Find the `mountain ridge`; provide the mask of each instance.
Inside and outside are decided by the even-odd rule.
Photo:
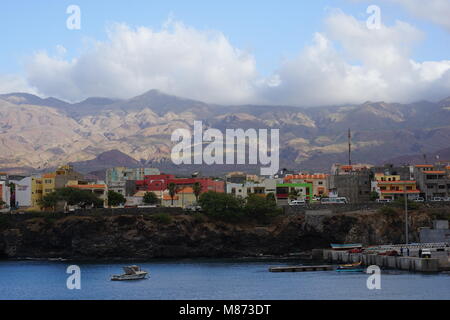
[[[149,90],[141,95],[128,99],[114,99],[96,96],[73,104],[49,97],[44,99],[34,95],[18,93],[0,95],[0,150],[0,168],[49,168],[67,162],[90,164],[97,168],[115,163],[114,152],[108,156],[109,160],[102,164],[95,160],[99,155],[116,149],[139,163],[168,164],[172,144],[170,138],[173,131],[180,128],[192,129],[194,120],[201,120],[207,128],[216,128],[220,130],[240,128],[244,129],[255,128],[280,129],[281,161],[284,167],[290,167],[303,171],[328,171],[332,162],[347,162],[347,132],[350,127],[353,132],[353,161],[377,163],[405,155],[431,153],[449,146],[450,136],[450,97],[437,102],[422,101],[406,104],[379,102],[368,102],[358,105],[327,106],[310,108],[304,107],[257,105],[232,106],[207,104],[203,102],[166,94],[157,90]]]

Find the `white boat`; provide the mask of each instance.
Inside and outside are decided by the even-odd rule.
[[[140,266],[132,265],[134,266],[129,266],[123,267],[123,269],[125,273],[121,275],[112,275],[111,278],[112,281],[119,281],[138,280],[147,278],[148,272],[141,270]]]

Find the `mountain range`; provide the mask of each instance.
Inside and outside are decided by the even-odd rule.
[[[170,139],[173,130],[180,128],[192,129],[194,120],[202,120],[205,126],[221,130],[241,128],[255,128],[280,129],[280,166],[300,171],[327,172],[333,163],[346,163],[348,159],[348,128],[352,129],[352,162],[381,164],[387,161],[403,163],[421,161],[424,155],[449,157],[450,139],[450,98],[435,102],[423,101],[407,104],[376,102],[368,102],[358,105],[311,107],[241,105],[237,106],[215,105],[169,95],[156,90],[151,90],[141,95],[125,100],[92,97],[77,103],[70,103],[54,98],[44,98],[24,93],[0,94],[0,167],[2,171],[17,172],[27,172],[47,170],[64,163],[72,163],[83,172],[101,170],[112,165],[143,166],[154,166],[188,174],[191,170],[217,174],[226,171],[259,171],[259,166],[174,166],[170,160],[171,144]]]

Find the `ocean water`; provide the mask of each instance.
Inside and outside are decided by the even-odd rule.
[[[115,282],[109,280],[110,275],[123,273],[121,267],[128,263],[84,263],[36,261],[0,261],[0,300],[33,299],[61,299],[65,300],[80,299],[98,300],[109,299],[191,300],[204,299],[231,300],[277,300],[281,299],[292,300],[340,299],[356,300],[361,299],[398,299],[402,300],[427,299],[450,299],[450,275],[445,273],[435,274],[424,274],[395,271],[383,271],[381,278],[381,290],[368,290],[366,283],[369,275],[364,273],[341,273],[333,271],[290,273],[268,273],[269,266],[280,266],[300,264],[300,261],[241,261],[219,260],[189,260],[185,261],[158,261],[137,263],[145,270],[150,272],[150,278],[133,282]],[[79,266],[81,271],[81,290],[68,290],[66,283],[70,274],[66,273],[67,267],[74,264]]]

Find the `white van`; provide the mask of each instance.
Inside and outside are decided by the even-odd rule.
[[[321,204],[346,204],[348,203],[346,198],[344,197],[336,197],[332,198],[322,198],[321,200]]]
[[[292,206],[302,206],[306,205],[306,201],[303,199],[299,200],[294,200],[289,202],[289,205]]]

